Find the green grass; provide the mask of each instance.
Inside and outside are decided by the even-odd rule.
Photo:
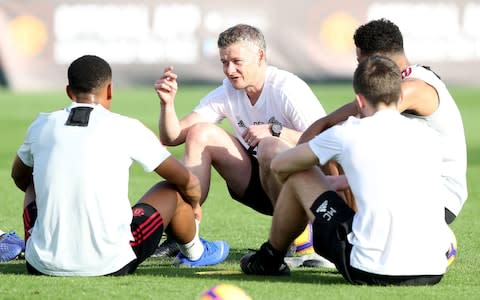
[[[219,176],[214,173],[209,198],[204,207],[204,218],[201,229],[202,236],[208,239],[226,239],[230,243],[231,253],[226,262],[214,267],[192,269],[171,267],[169,260],[152,258],[143,263],[134,275],[121,278],[56,278],[43,276],[35,277],[26,275],[24,261],[20,260],[0,264],[0,299],[138,299],[193,299],[207,287],[220,282],[232,283],[243,288],[255,299],[419,299],[464,299],[476,298],[480,293],[480,280],[478,274],[480,267],[479,241],[480,231],[480,184],[480,123],[477,118],[480,114],[480,88],[453,87],[452,92],[456,98],[462,112],[468,144],[469,163],[468,170],[469,198],[461,214],[452,226],[456,233],[460,248],[458,258],[448,271],[440,284],[433,287],[369,287],[348,285],[338,273],[319,269],[295,269],[290,277],[284,278],[245,276],[240,273],[238,261],[248,248],[257,248],[268,236],[270,218],[258,214],[232,200]],[[69,104],[62,91],[47,93],[15,93],[0,89],[0,129],[1,135],[0,158],[0,229],[5,230],[13,229],[22,234],[22,193],[16,189],[10,177],[11,164],[16,150],[23,140],[27,127],[39,111],[51,111]],[[140,119],[155,132],[159,109],[158,100],[152,88],[142,88],[115,90],[112,110]],[[331,111],[352,97],[351,87],[347,85],[312,85],[327,111]],[[180,116],[188,113],[202,96],[206,94],[212,86],[181,86],[177,99],[177,109]],[[155,175],[144,173],[139,166],[134,165],[131,170],[129,196],[133,203],[158,179]],[[182,156],[183,146],[169,149],[178,157]],[[414,244],[411,252],[404,255],[414,255]]]

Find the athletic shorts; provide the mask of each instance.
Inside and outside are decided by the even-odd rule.
[[[338,270],[347,281],[353,284],[380,285],[432,285],[438,283],[444,275],[393,276],[381,275],[367,272],[354,268],[350,264],[350,255],[352,250],[352,246],[348,241],[347,236],[352,230],[352,223],[355,212],[347,206],[344,200],[335,191],[327,191],[319,196],[314,202],[310,208],[311,212],[315,215],[315,219],[312,225],[313,231],[313,242],[314,248],[317,253],[333,262]]]
[[[245,150],[250,158],[251,168],[250,180],[246,190],[243,197],[236,195],[230,188],[227,182],[227,187],[232,198],[237,201],[251,208],[260,213],[271,216],[273,215],[273,207],[272,203],[270,199],[264,190],[261,183],[260,179],[259,168],[259,164],[257,158],[249,151]]]
[[[163,219],[156,209],[151,206],[151,205],[143,203],[139,203],[132,207],[133,217],[131,225],[131,230],[134,240],[130,242],[130,244],[137,257],[123,267],[116,271],[105,275],[108,276],[118,276],[130,274],[134,272],[140,264],[153,254],[157,247],[164,231],[164,224]],[[37,270],[26,261],[27,273],[34,275],[44,275]]]

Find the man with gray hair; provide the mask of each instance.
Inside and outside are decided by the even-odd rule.
[[[173,146],[185,144],[184,164],[200,179],[201,189],[201,205],[207,199],[211,178],[211,166],[215,168],[225,181],[232,198],[263,214],[272,215],[275,201],[281,187],[280,183],[270,171],[270,162],[275,155],[295,145],[303,131],[315,120],[325,115],[325,111],[312,91],[305,82],[295,75],[267,64],[265,39],[261,31],[250,25],[240,24],[227,29],[219,35],[218,44],[220,59],[226,77],[221,85],[204,97],[191,113],[179,119],[175,110],[174,99],[178,88],[177,77],[172,66],[167,67],[160,79],[156,81],[154,87],[160,99],[159,131],[161,140],[164,145]],[[233,129],[233,135],[216,125],[226,117]],[[195,210],[198,222],[202,217],[200,205]]]

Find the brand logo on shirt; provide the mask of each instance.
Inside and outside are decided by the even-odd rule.
[[[277,118],[273,117],[270,117],[267,123],[270,124],[280,124],[282,123],[275,119]],[[237,123],[237,124],[240,128],[244,128],[246,129],[248,128],[244,121],[243,120],[239,120]],[[251,124],[254,125],[261,125],[266,123],[262,121],[261,121],[255,121]],[[237,116],[237,119],[239,119],[239,116]]]
[[[269,124],[281,124],[281,122],[279,122],[273,115],[268,121]]]
[[[336,210],[332,207],[329,208],[328,205],[328,200],[326,200],[316,209],[316,213],[321,214],[319,213],[323,213],[322,218],[326,220],[327,222],[331,220],[334,215],[336,214]]]
[[[238,121],[237,125],[241,128],[247,128],[247,127],[243,121],[244,120],[239,120],[241,121]]]
[[[134,208],[133,211],[133,216],[135,217],[139,217],[144,215],[145,213],[144,209],[142,208]]]

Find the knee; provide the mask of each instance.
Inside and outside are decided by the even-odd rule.
[[[263,168],[270,169],[271,162],[276,155],[281,152],[289,148],[283,143],[282,143],[280,139],[273,137],[266,137],[261,140],[258,146],[257,157],[260,167]]]
[[[191,126],[188,131],[186,138],[186,145],[193,144],[197,146],[200,145],[207,145],[214,135],[218,128],[216,125],[208,123],[198,123]]]

